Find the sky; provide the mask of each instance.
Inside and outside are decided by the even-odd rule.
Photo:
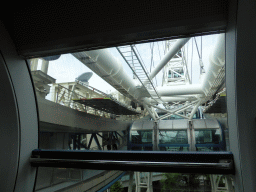
[[[48,75],[56,79],[56,83],[67,82],[74,82],[77,77],[83,73],[92,71],[90,69],[70,54],[63,54],[59,59],[54,61],[50,61],[48,71]],[[146,67],[148,72],[150,72],[150,68],[152,61],[155,66],[160,62],[164,55],[164,41],[159,41],[159,42],[139,44],[135,45]],[[188,68],[190,75],[192,71],[192,84],[200,83],[199,76],[199,60],[198,53],[196,48],[195,41],[191,38],[184,48],[187,50],[186,58],[187,57]],[[195,38],[197,42],[200,55],[202,50],[202,58],[206,70],[206,72],[209,64],[209,55],[214,47],[218,35],[207,35],[209,36],[197,37]],[[98,89],[106,93],[114,92],[115,90],[112,86],[107,83],[96,74],[94,72],[93,75],[89,81],[89,85]],[[131,70],[125,62],[115,47],[113,48],[109,48],[109,51],[117,58],[122,62],[124,70],[128,73],[128,75],[132,78],[133,75]],[[156,77],[158,87],[162,85],[162,78],[163,74],[161,70]],[[201,39],[202,41],[202,48],[201,50]],[[40,70],[40,61],[38,67]],[[152,70],[155,67],[151,67]],[[154,79],[154,85],[156,82]]]

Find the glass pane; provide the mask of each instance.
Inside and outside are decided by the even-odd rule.
[[[205,144],[209,143],[214,144],[218,144],[220,143],[222,139],[221,140],[221,135],[220,130],[196,130],[195,132],[196,144]]]
[[[131,131],[131,135],[132,135],[131,139],[133,143],[140,144],[152,144],[152,131]]]
[[[152,151],[153,149],[152,131],[131,131],[131,143],[129,144],[128,145],[129,150],[139,150]]]
[[[159,150],[162,151],[189,151],[189,146],[188,142],[187,131],[159,131]]]
[[[199,151],[225,151],[225,143],[222,139],[221,133],[219,129],[215,130],[196,130],[195,132],[196,146],[196,150]]]
[[[229,151],[229,145],[226,103],[225,74],[225,66],[222,62],[215,66],[215,62],[224,60],[220,55],[217,59],[211,57],[215,45],[220,35],[213,35],[191,38],[171,58],[159,71],[155,72],[165,55],[172,52],[173,45],[182,41],[177,39],[88,51],[60,55],[54,57],[36,58],[28,61],[31,71],[37,97],[39,114],[39,148],[44,149],[89,150],[111,150],[150,151],[154,150],[165,151]],[[101,174],[100,171],[50,168],[39,168],[36,189],[46,189],[50,186],[61,186],[65,187],[84,181],[87,175]],[[182,174],[166,175],[167,177],[183,180],[178,186],[184,191],[188,182]],[[203,176],[192,176],[199,179],[201,186]],[[149,79],[148,77],[155,73],[155,77]]]
[[[187,131],[159,131],[159,143],[162,144],[188,144],[188,142]]]

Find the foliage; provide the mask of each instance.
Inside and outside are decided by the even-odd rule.
[[[178,173],[164,173],[164,179],[161,180],[161,182],[163,185],[162,190],[161,188],[161,192],[170,191],[181,191],[179,190],[174,190],[178,188],[182,185],[182,182],[180,182],[182,179],[182,175]]]
[[[123,192],[124,190],[120,182],[118,181],[116,182],[110,187],[110,191],[113,192]]]
[[[189,178],[187,183],[190,188],[195,189],[199,187],[200,183],[199,179],[199,175],[195,174],[189,174],[188,177]]]
[[[164,179],[161,180],[162,186],[161,192],[168,192],[166,191],[176,192],[187,191],[188,187],[190,191],[190,189],[194,189],[198,188],[200,183],[199,179],[199,175],[195,174],[191,174],[187,175],[188,174],[172,173],[164,173]]]

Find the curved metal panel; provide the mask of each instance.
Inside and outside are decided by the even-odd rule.
[[[17,173],[18,166],[19,152],[20,145],[19,140],[19,117],[17,111],[17,105],[15,96],[12,84],[4,61],[1,55],[0,58],[0,69],[1,73],[0,78],[1,83],[0,86],[1,92],[0,97],[0,101],[2,109],[0,112],[0,145],[2,146],[0,149],[1,158],[0,159],[0,191],[14,191],[15,182]]]
[[[7,127],[9,127],[8,134],[12,134],[16,134],[16,138],[14,137],[9,140],[4,139],[7,143],[3,143],[2,147],[4,152],[0,154],[6,154],[6,156],[11,156],[15,154],[11,154],[12,151],[7,149],[3,146],[13,145],[14,149],[18,152],[17,149],[19,149],[19,159],[18,172],[16,180],[15,191],[33,191],[34,183],[35,181],[36,169],[30,166],[29,161],[30,156],[31,152],[34,148],[38,148],[38,121],[36,105],[35,94],[33,90],[33,86],[28,67],[24,59],[23,59],[17,55],[16,49],[13,45],[12,41],[9,36],[5,30],[4,26],[0,22],[0,41],[1,39],[0,48],[5,62],[10,75],[10,77],[13,87],[13,92],[15,92],[16,100],[16,106],[14,106],[14,101],[12,101],[12,104],[5,103],[5,97],[8,98],[8,95],[3,95],[3,100],[1,100],[2,106],[7,109],[12,110],[9,115],[12,121],[7,124]],[[8,165],[6,165],[7,170],[11,171],[18,168],[14,166],[11,168],[9,163]],[[1,186],[9,187],[8,185],[10,181],[9,180]],[[5,120],[5,115],[1,115],[1,122]],[[4,85],[8,87],[2,90],[9,90],[8,85]],[[17,134],[19,134],[19,141],[17,141]],[[14,191],[12,190],[0,190],[3,191]],[[12,133],[10,127],[13,127]],[[9,99],[15,94],[13,93]],[[17,142],[21,143],[17,146]],[[16,159],[18,155],[16,153]]]
[[[143,123],[142,130],[149,130],[147,129],[152,130],[153,130],[154,124],[154,122],[152,121],[144,121]]]
[[[159,121],[159,129],[173,129],[173,120],[161,120],[163,121]]]

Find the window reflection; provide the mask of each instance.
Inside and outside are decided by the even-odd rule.
[[[131,131],[131,143],[129,145],[129,149],[132,150],[139,150],[139,151],[143,150],[148,151],[152,151],[153,149],[153,142],[152,137],[153,131],[142,131],[136,130],[138,131]]]
[[[189,146],[188,142],[187,131],[159,131],[159,147],[160,151],[189,151]]]
[[[214,144],[218,144],[222,141],[221,137],[221,133],[220,130],[196,130],[195,132],[196,144],[205,144],[209,143]]]

